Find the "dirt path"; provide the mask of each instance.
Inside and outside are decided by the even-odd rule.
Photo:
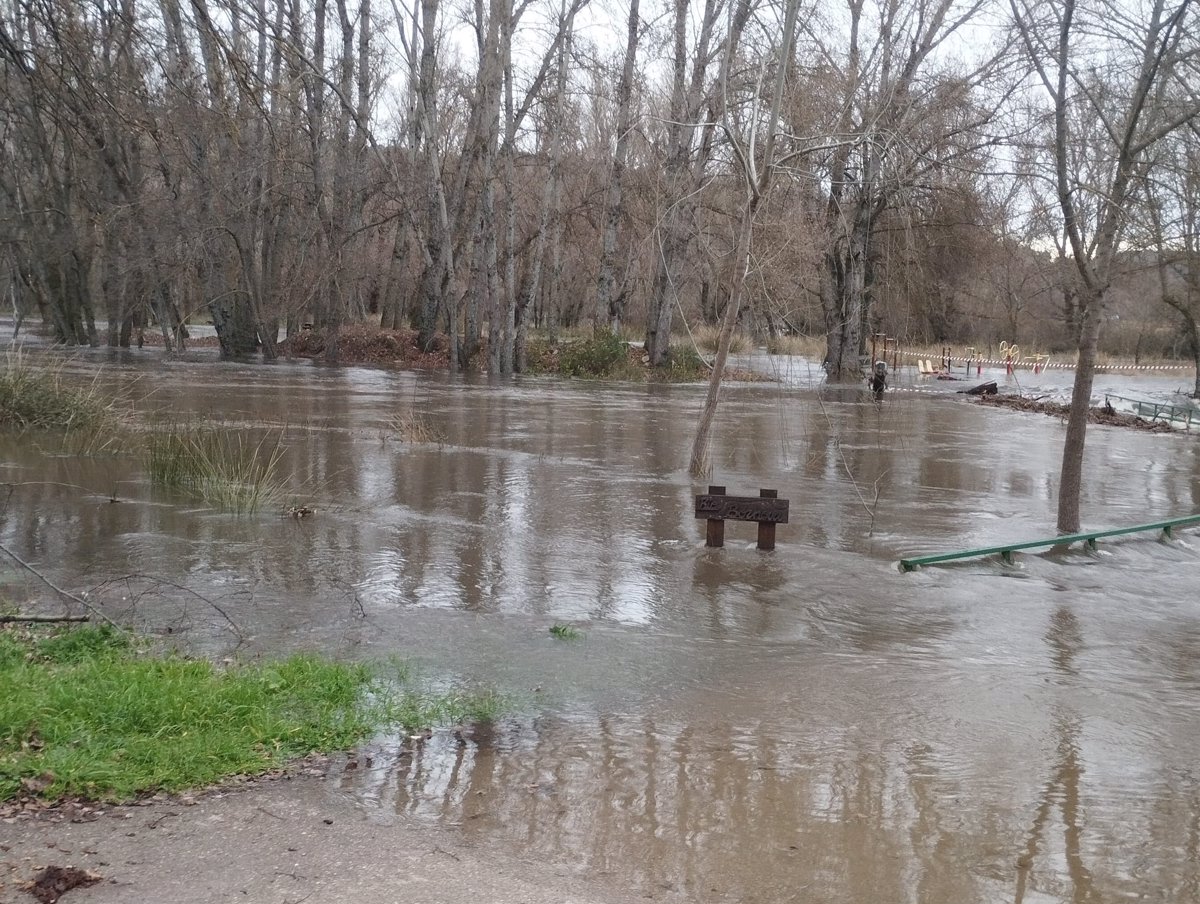
[[[82,822],[52,813],[0,820],[0,903],[35,904],[24,885],[46,866],[71,866],[100,875],[102,881],[63,893],[64,904],[151,902],[158,904],[204,904],[235,901],[256,904],[360,904],[481,902],[539,904],[625,904],[649,900],[680,900],[621,889],[618,877],[588,875],[579,867],[558,866],[467,842],[451,830],[404,822],[381,824],[370,821],[352,803],[330,794],[321,777],[301,776],[204,794],[194,801],[162,800],[140,806],[111,808]]]

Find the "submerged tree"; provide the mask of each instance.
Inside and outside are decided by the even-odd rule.
[[[1200,47],[1194,20],[1194,0],[1153,0],[1142,6],[1113,2],[1010,0],[1014,22],[1029,62],[1050,101],[1052,143],[1048,155],[1064,231],[1078,276],[1081,314],[1076,372],[1061,466],[1057,526],[1064,533],[1079,531],[1084,446],[1100,335],[1124,240],[1143,182],[1155,166],[1154,150],[1164,139],[1196,120],[1200,110],[1192,90],[1177,92],[1171,88],[1197,84]]]
[[[979,88],[999,75],[1002,53],[986,51],[970,65],[946,56],[946,42],[977,19],[987,0],[847,0],[848,33],[836,27],[832,37],[812,31],[819,53],[815,64],[827,74],[830,132],[842,139],[824,164],[826,244],[819,285],[826,332],[825,366],[831,380],[859,379],[871,321],[876,268],[880,255],[876,236],[889,210],[916,205],[916,199],[933,191],[944,173],[976,168],[978,151],[995,141],[987,129],[998,109],[997,98],[980,99]]]
[[[1142,244],[1153,256],[1163,302],[1179,315],[1195,368],[1193,398],[1200,398],[1200,125],[1193,123],[1163,142],[1156,160],[1155,174],[1146,184],[1150,215],[1147,225],[1142,231]]]

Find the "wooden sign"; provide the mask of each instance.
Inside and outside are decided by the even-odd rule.
[[[712,547],[724,546],[724,520],[751,521],[758,523],[758,549],[772,550],[775,545],[775,525],[789,523],[789,500],[779,498],[776,490],[761,490],[758,497],[727,496],[724,487],[710,486],[708,494],[700,494],[695,497],[695,517],[707,519],[706,545]]]

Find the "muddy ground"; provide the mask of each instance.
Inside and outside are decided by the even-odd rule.
[[[349,904],[418,901],[435,904],[467,901],[534,904],[626,904],[651,900],[683,900],[670,889],[651,895],[623,891],[619,876],[592,874],[580,865],[553,864],[478,842],[472,843],[448,829],[394,817],[390,822],[370,820],[349,799],[330,794],[323,775],[309,773],[212,791],[197,796],[147,801],[142,805],[81,810],[78,806],[0,819],[0,903],[35,904],[32,882],[45,867],[73,867],[100,878],[98,882],[64,892],[59,900],[71,904],[150,902],[157,904],[212,904],[235,901],[259,904]]]

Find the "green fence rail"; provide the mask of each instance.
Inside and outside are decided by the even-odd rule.
[[[1192,405],[1179,405],[1146,401],[1115,395],[1106,395],[1106,402],[1110,399],[1116,399],[1130,404],[1138,417],[1145,418],[1152,421],[1159,420],[1169,423],[1180,423],[1189,431],[1193,424],[1200,424],[1200,409]]]
[[[1056,536],[1052,538],[904,559],[899,562],[902,571],[909,572],[923,566],[961,559],[999,554],[1005,563],[1012,564],[1012,552],[1029,549],[1048,547],[1065,547],[1081,541],[1094,550],[1098,539],[1160,529],[1166,538],[1170,538],[1174,528],[1196,524],[1200,524],[1200,514],[1178,518],[1128,527]]]

